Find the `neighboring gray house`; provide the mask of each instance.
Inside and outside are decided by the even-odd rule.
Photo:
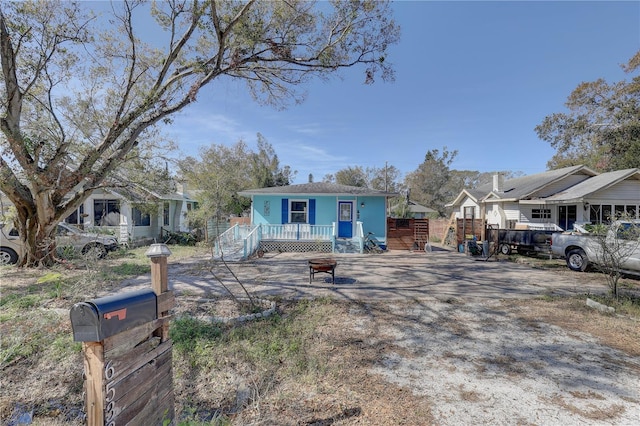
[[[409,209],[412,218],[417,219],[422,219],[426,218],[430,214],[439,214],[436,210],[430,208],[419,204],[415,202],[410,200],[409,203]]]
[[[408,207],[409,217],[415,219],[423,219],[428,217],[428,215],[433,214],[438,215],[437,211],[428,207],[419,204],[414,201],[410,200],[408,202]],[[391,207],[391,213],[398,207],[397,203]]]
[[[116,236],[121,244],[144,242],[150,240],[161,241],[163,231],[188,231],[187,212],[195,207],[196,203],[183,185],[177,184],[175,192],[168,194],[159,194],[140,188],[131,187],[123,188],[99,189],[94,191],[77,209],[66,218],[65,222],[87,229],[96,227],[109,231]],[[0,193],[3,211],[3,215],[7,214],[12,203],[4,194]],[[141,208],[145,204],[153,207],[149,208]]]
[[[118,238],[121,244],[149,240],[162,241],[164,231],[176,232],[181,231],[188,231],[187,212],[195,207],[196,202],[191,197],[184,186],[178,184],[175,192],[164,194],[160,194],[141,188],[124,188],[95,190],[75,212],[65,219],[66,222],[76,224],[84,228],[97,227],[112,231]],[[142,208],[146,204],[152,208]]]
[[[595,223],[605,222],[624,211],[637,219],[640,206],[640,169],[623,170],[599,174],[584,166],[573,166],[537,174],[505,180],[499,175],[494,176],[493,182],[474,189],[464,189],[449,206],[453,207],[458,218],[484,218],[488,225],[507,229],[520,228],[571,229],[574,223],[590,222]]]

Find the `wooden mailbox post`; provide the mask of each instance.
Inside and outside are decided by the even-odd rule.
[[[167,267],[167,258],[171,253],[165,244],[153,244],[146,253],[151,262],[152,289],[155,294],[155,318],[147,322],[133,326],[115,334],[98,341],[83,341],[85,384],[85,408],[88,426],[144,425],[161,425],[173,422],[175,416],[172,371],[172,343],[169,339],[169,312],[174,304],[174,293],[168,290]],[[84,310],[95,309],[98,314],[97,319],[98,324],[111,320],[124,321],[135,316],[127,312],[127,294],[123,294],[117,311],[101,312],[100,303],[104,298],[83,304]],[[81,309],[76,304],[72,310],[72,324],[74,328],[74,339],[78,340],[76,330],[81,328],[74,323],[74,310]],[[131,305],[130,311],[137,308]]]

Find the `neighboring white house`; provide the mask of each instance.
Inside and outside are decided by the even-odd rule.
[[[499,175],[494,176],[493,182],[474,189],[464,189],[449,206],[453,207],[457,218],[484,218],[488,224],[496,227],[510,229],[521,227],[553,229],[557,227],[570,230],[576,222],[603,223],[623,212],[638,219],[640,208],[640,169],[631,169],[609,172],[600,174],[584,166],[573,166],[537,174],[505,180]]]
[[[107,230],[116,235],[121,244],[135,244],[140,241],[154,240],[160,242],[162,238],[163,231],[175,232],[180,231],[188,231],[187,212],[195,207],[196,202],[190,196],[184,185],[178,184],[174,193],[168,194],[157,194],[142,188],[133,188],[103,189],[95,190],[83,203],[78,209],[66,218],[65,222],[87,229],[96,227]],[[2,205],[5,215],[11,203],[5,195],[1,194]]]

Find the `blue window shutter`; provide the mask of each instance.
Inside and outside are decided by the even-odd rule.
[[[314,225],[315,225],[316,219],[316,200],[314,199],[310,199],[309,202],[309,224]]]
[[[284,198],[282,200],[282,224],[284,224],[288,223],[288,199]]]

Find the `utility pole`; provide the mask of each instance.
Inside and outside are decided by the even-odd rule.
[[[385,185],[385,192],[388,192],[388,180],[387,182],[388,177],[387,172],[388,163],[389,162],[385,161],[384,179]]]

